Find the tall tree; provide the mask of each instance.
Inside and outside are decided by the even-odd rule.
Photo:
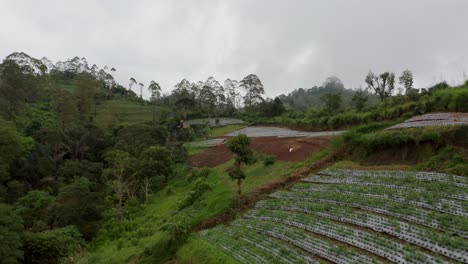
[[[11,119],[22,109],[24,105],[27,101],[28,77],[26,73],[28,73],[27,68],[19,66],[15,61],[11,60],[5,60],[0,66],[0,114],[4,114],[7,119]]]
[[[153,105],[153,125],[157,124],[156,123],[156,106],[157,102],[161,97],[161,88],[158,83],[152,80],[149,85],[148,89],[150,93],[150,100],[152,101]]]
[[[153,146],[146,149],[140,154],[140,158],[138,162],[137,177],[140,187],[144,194],[146,200],[150,192],[154,189],[154,185],[158,183],[162,184],[168,182],[168,177],[172,172],[170,153],[166,148],[157,146]]]
[[[144,84],[143,83],[139,83],[140,91],[140,98],[143,99],[143,92]]]
[[[205,83],[204,85],[210,87],[211,90],[216,97],[216,101],[215,104],[217,108],[221,109],[225,103],[226,99],[224,92],[224,87],[213,77],[209,77]]]
[[[409,70],[404,70],[399,78],[399,83],[403,86],[405,90],[405,94],[407,94],[412,90],[413,86],[413,76],[411,71]]]
[[[210,86],[204,85],[200,91],[200,94],[199,98],[201,106],[211,112],[213,112],[215,108],[217,100],[216,96]]]
[[[244,134],[240,134],[234,137],[229,140],[228,145],[229,150],[235,154],[235,162],[233,167],[229,170],[229,175],[232,179],[237,181],[237,188],[238,186],[237,194],[240,199],[242,181],[247,177],[242,169],[242,164],[250,164],[254,162],[254,157],[253,152],[250,147],[251,141],[249,137]]]
[[[175,88],[173,92],[173,94],[177,96],[181,94],[185,94],[188,93],[191,87],[191,86],[190,82],[186,79],[185,78],[181,80],[182,81],[178,83],[174,86]]]
[[[367,89],[372,91],[379,96],[380,100],[383,101],[387,98],[391,96],[394,89],[395,80],[395,76],[394,73],[386,72],[383,73],[378,76],[376,75],[371,71],[370,70],[368,74],[366,77],[365,81],[368,85]]]
[[[327,93],[321,95],[320,98],[323,104],[323,107],[326,113],[330,115],[335,113],[340,110],[342,102],[341,94],[339,93]]]
[[[104,181],[111,191],[116,195],[117,201],[117,207],[120,219],[123,219],[123,209],[124,201],[126,197],[131,197],[134,192],[135,182],[131,174],[130,167],[134,160],[132,160],[128,153],[124,151],[120,150],[111,150],[105,154],[105,160],[107,163],[107,168],[103,170],[103,175]]]
[[[323,87],[327,89],[330,92],[339,92],[344,89],[344,85],[341,80],[338,77],[334,76],[330,76],[332,77],[328,77],[323,84]]]
[[[234,80],[232,80],[228,78],[229,79],[226,79],[224,83],[224,87],[226,91],[227,95],[227,103],[232,105],[235,108],[239,107],[239,105],[238,98],[240,94],[238,90],[239,86],[238,82]]]
[[[264,87],[260,80],[256,75],[252,74],[251,74],[247,76],[240,82],[240,87],[241,87],[246,91],[246,95],[244,97],[244,102],[245,106],[250,107],[264,100],[262,96],[265,92]]]
[[[359,111],[361,111],[365,108],[366,102],[367,104],[368,98],[366,94],[365,94],[363,90],[360,89],[356,91],[352,98],[352,104],[353,104],[355,109]]]
[[[136,84],[137,84],[137,83],[136,79],[132,77],[132,78],[129,79],[130,83],[129,81],[129,90],[132,91],[132,86]]]
[[[176,105],[178,109],[182,109],[184,117],[185,120],[187,113],[188,110],[193,108],[196,104],[196,101],[195,96],[191,91],[191,85],[189,81],[185,79],[183,79],[180,83],[176,84],[175,87],[176,88],[173,92],[176,101],[175,104]]]

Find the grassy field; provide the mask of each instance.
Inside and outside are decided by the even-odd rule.
[[[179,171],[178,175],[162,190],[156,194],[144,206],[135,209],[135,213],[127,220],[117,224],[114,223],[103,228],[99,236],[101,238],[95,241],[96,247],[79,263],[124,263],[128,262],[155,263],[171,258],[173,253],[167,248],[169,233],[160,228],[166,224],[178,222],[187,220],[192,227],[203,220],[220,214],[227,209],[232,207],[236,200],[236,184],[227,176],[226,169],[232,165],[232,160],[211,170],[206,180],[210,187],[200,198],[187,207],[181,208],[181,204],[196,185],[195,181],[188,185],[187,175],[191,175],[187,170]],[[243,183],[243,193],[248,194],[260,186],[290,174],[297,168],[297,164],[289,162],[277,161],[274,165],[265,166],[259,161],[254,164],[246,167],[247,178]],[[192,256],[190,252],[195,251],[204,254],[198,243],[197,246],[190,246],[180,252],[180,256]],[[213,259],[228,258],[221,253],[217,255],[209,255]],[[231,263],[232,259],[224,263]]]
[[[99,125],[104,126],[109,124],[113,122],[122,122],[126,123],[133,124],[141,122],[148,122],[152,121],[152,106],[148,105],[142,105],[134,102],[122,100],[108,100],[110,101],[105,101],[101,104],[97,106],[97,113],[96,120]]]
[[[242,129],[243,128],[247,126],[244,124],[230,124],[232,125],[228,125],[219,127],[211,128],[210,132],[210,136],[213,137],[218,137],[223,136],[227,134],[236,130]]]

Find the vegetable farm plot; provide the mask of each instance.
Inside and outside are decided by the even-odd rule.
[[[276,127],[260,126],[252,126],[234,131],[225,136],[231,137],[236,136],[240,134],[245,134],[250,137],[256,138],[257,137],[316,137],[333,136],[341,134],[346,131],[330,131],[308,132],[292,130],[287,128]]]
[[[416,127],[439,126],[449,126],[468,125],[468,113],[429,113],[431,114],[426,114],[418,116],[413,117],[401,123],[386,129],[391,129],[412,128]]]
[[[336,169],[327,169],[303,179],[289,190],[280,191],[270,194],[269,198],[258,202],[255,208],[228,226],[221,226],[200,232],[200,236],[207,241],[243,263],[313,263],[320,262],[345,263],[468,263],[468,179],[462,176],[430,172],[392,171],[375,171]]]

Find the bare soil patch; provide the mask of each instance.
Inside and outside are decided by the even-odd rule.
[[[252,148],[256,151],[264,154],[276,156],[278,160],[289,161],[302,161],[309,157],[310,155],[323,149],[328,146],[330,137],[293,137],[289,138],[283,137],[284,138],[272,137],[262,137],[260,138],[252,138]],[[209,149],[201,153],[196,154],[191,157],[190,160],[191,165],[197,167],[214,167],[230,160],[233,156],[225,144],[223,144]]]

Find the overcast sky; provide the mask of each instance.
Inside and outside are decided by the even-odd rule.
[[[0,0],[0,54],[2,58],[15,51],[23,51],[37,58],[47,57],[54,62],[77,56],[87,58],[88,63],[103,66],[115,67],[117,80],[126,87],[129,78],[133,77],[147,85],[152,80],[159,82],[165,92],[170,91],[183,77],[191,81],[205,80],[211,75],[222,83],[227,77],[239,80],[251,73],[257,74],[262,81],[269,97],[289,92],[300,87],[304,88],[322,84],[326,77],[334,75],[342,79],[346,87],[364,87],[364,78],[369,70],[379,73],[383,71],[393,71],[398,75],[407,68],[413,71],[416,87],[424,87],[444,79],[451,83],[462,82],[468,72],[468,0],[293,0],[255,0],[205,1],[201,0],[133,1],[96,1]]]

